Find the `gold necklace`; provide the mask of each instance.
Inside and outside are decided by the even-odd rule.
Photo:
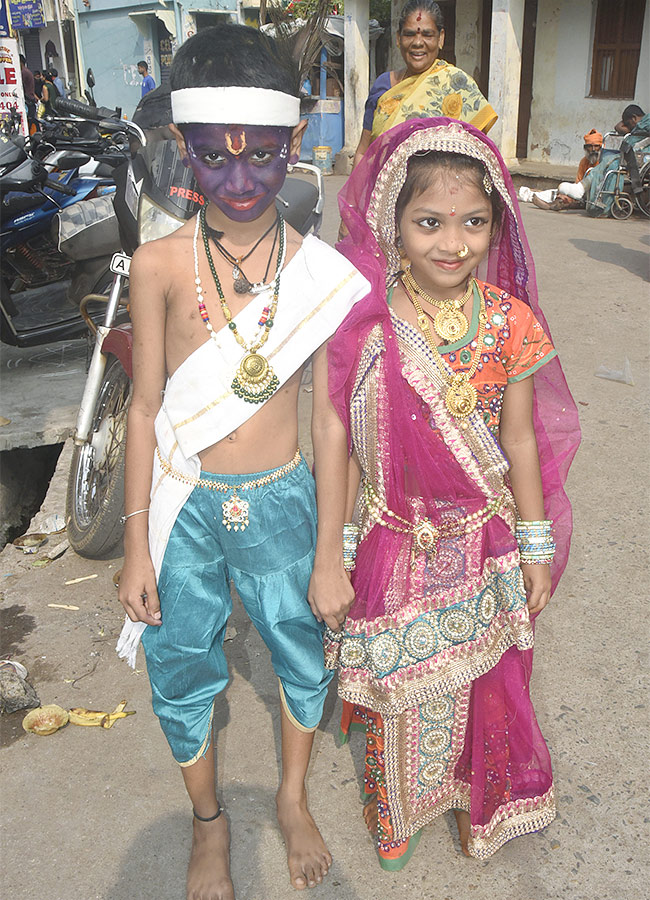
[[[447,343],[452,343],[463,338],[467,334],[469,327],[468,319],[463,312],[462,308],[472,295],[474,282],[474,278],[470,277],[467,288],[462,297],[456,300],[452,299],[437,300],[424,291],[412,275],[411,267],[409,264],[405,269],[402,279],[403,283],[420,297],[439,309],[433,320],[434,329],[440,338]]]
[[[222,311],[228,327],[237,342],[245,352],[231,385],[233,392],[244,401],[255,404],[264,402],[272,396],[280,385],[279,379],[267,359],[259,351],[268,339],[277,312],[280,283],[281,264],[284,259],[286,236],[286,230],[283,217],[279,214],[279,240],[278,265],[271,304],[263,308],[258,325],[260,330],[256,339],[248,345],[239,333],[225,298],[210,250],[204,206],[197,217],[193,244],[196,290],[200,314],[212,338],[217,339],[206,309],[202,293],[203,289],[198,266],[198,255],[197,242],[199,229],[201,232],[207,259],[218,294]]]
[[[477,392],[470,380],[477,370],[481,354],[487,318],[485,311],[485,302],[482,294],[480,294],[480,304],[478,317],[479,323],[477,338],[477,344],[473,357],[470,368],[467,372],[448,372],[443,359],[433,338],[429,325],[429,320],[421,306],[415,293],[405,284],[406,291],[416,311],[418,324],[439,365],[439,368],[449,387],[446,395],[445,402],[448,410],[455,418],[464,419],[470,415],[476,407],[478,400]]]

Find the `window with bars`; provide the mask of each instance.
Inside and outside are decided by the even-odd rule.
[[[612,98],[633,99],[639,60],[646,0],[598,0],[597,7],[593,51],[591,87],[591,96]]]

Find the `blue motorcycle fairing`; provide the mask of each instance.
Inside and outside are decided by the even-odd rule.
[[[0,249],[3,252],[47,230],[52,219],[58,211],[86,198],[96,187],[101,186],[105,192],[107,188],[116,189],[112,182],[90,177],[79,177],[74,175],[73,171],[53,172],[47,177],[68,185],[76,191],[74,196],[66,195],[47,187],[43,189],[44,193],[56,200],[57,205],[44,199],[40,205],[25,212],[22,212],[10,219],[2,221]],[[18,192],[6,193],[6,200],[15,197],[34,198],[34,193]]]

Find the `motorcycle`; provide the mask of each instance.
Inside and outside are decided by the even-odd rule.
[[[85,252],[72,257],[58,246],[60,216],[69,211],[71,216],[77,215],[79,201],[107,203],[105,198],[115,191],[113,173],[116,166],[123,164],[128,154],[128,131],[120,121],[105,119],[106,110],[101,110],[102,116],[82,138],[73,119],[53,119],[27,143],[21,136],[0,137],[0,196],[2,200],[0,295],[0,336],[3,342],[20,347],[27,347],[84,335],[86,326],[78,311],[80,298],[89,292],[104,293],[108,285],[108,258],[120,244],[116,227],[107,247],[98,245],[89,231],[85,237]],[[57,109],[74,113],[89,108],[74,101],[57,100]],[[100,317],[103,307],[95,306],[93,316]]]
[[[79,555],[94,559],[115,558],[123,554],[124,475],[126,422],[132,390],[132,329],[129,323],[115,324],[128,280],[131,257],[138,245],[171,233],[195,215],[205,202],[190,168],[183,166],[175,140],[162,128],[154,128],[155,138],[145,144],[128,166],[116,172],[117,187],[114,204],[123,242],[122,251],[112,256],[111,267],[114,277],[108,300],[103,324],[96,326],[87,314],[88,297],[81,302],[82,313],[94,337],[95,344],[74,433],[74,446],[66,498],[66,523],[70,545]],[[323,212],[323,185],[321,169],[308,164],[298,163],[289,167],[290,173],[276,202],[286,221],[304,236],[309,230],[318,235]],[[300,174],[309,175],[310,181],[294,176]]]

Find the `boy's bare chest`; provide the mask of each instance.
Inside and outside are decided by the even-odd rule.
[[[231,269],[220,265],[217,270],[222,297],[210,272],[200,272],[200,293],[197,289],[193,260],[189,259],[182,265],[178,266],[171,280],[171,288],[167,296],[166,343],[167,369],[170,374],[195,350],[210,337],[210,326],[216,332],[221,330],[246,307],[251,304],[262,314],[266,301],[258,296],[246,294],[235,294]],[[243,334],[241,338],[245,341],[255,336]],[[236,341],[234,334],[228,334],[232,341]]]

